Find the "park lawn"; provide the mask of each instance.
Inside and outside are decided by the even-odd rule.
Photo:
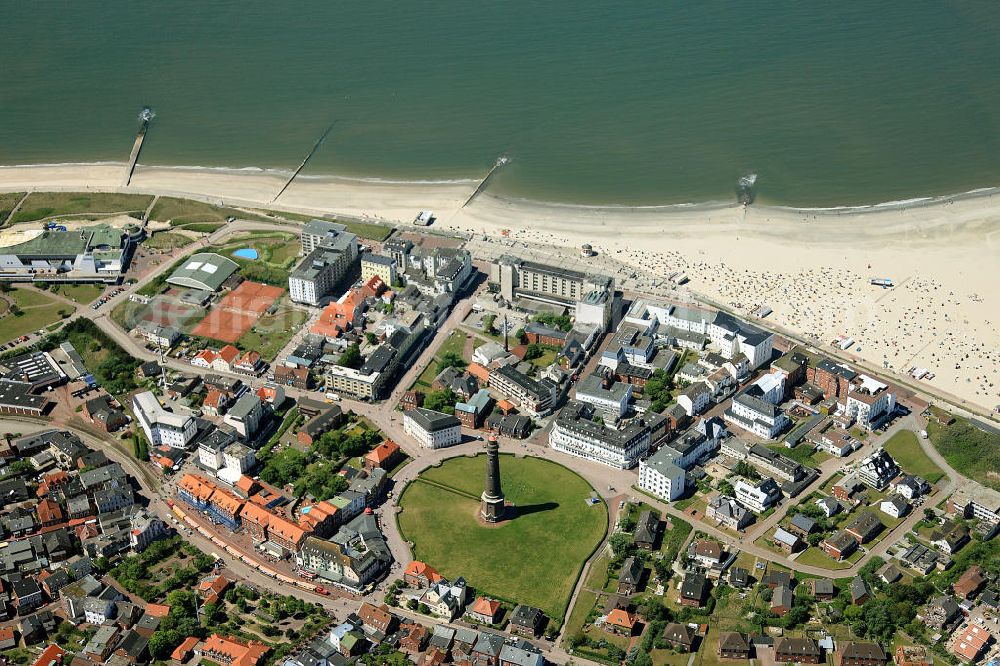
[[[60,284],[51,286],[51,291],[79,303],[88,304],[95,300],[102,295],[105,289],[105,285],[87,284]]]
[[[900,466],[906,472],[922,477],[930,483],[935,483],[944,477],[944,473],[926,454],[921,447],[916,434],[908,430],[901,430],[888,439],[883,445],[884,448]]]
[[[449,353],[454,353],[463,358],[463,353],[466,341],[469,335],[463,331],[457,330],[453,330],[449,335],[447,339],[443,342],[435,357],[438,359]]]
[[[162,222],[170,222],[171,226],[181,226],[193,223],[210,223],[221,224],[226,222],[228,217],[265,221],[264,217],[251,215],[235,209],[224,207],[216,206],[192,200],[169,197],[159,197],[150,214],[150,219]]]
[[[768,448],[795,461],[802,465],[814,468],[818,466],[818,461],[816,457],[816,453],[812,446],[804,442],[793,448],[788,448],[781,444],[767,444]]]
[[[463,576],[481,593],[542,608],[551,619],[553,628],[562,623],[570,597],[582,567],[606,533],[608,514],[605,504],[588,505],[593,490],[584,479],[556,463],[532,457],[519,458],[503,454],[500,464],[506,500],[521,508],[517,517],[497,527],[483,527],[478,520],[478,496],[482,488],[486,460],[483,456],[454,458],[424,472],[420,478],[450,487],[457,492],[418,480],[409,484],[400,499],[399,527],[406,539],[414,543],[414,557],[435,567],[448,578]]]
[[[3,303],[2,308],[3,312],[0,316],[0,342],[5,342],[22,335],[45,328],[61,319],[60,311],[70,311],[70,306],[66,306],[42,292],[14,289],[7,293],[0,295],[0,299]],[[9,307],[8,301],[14,302],[23,313],[18,316],[12,315],[7,311]]]
[[[178,233],[160,231],[156,233],[151,237],[143,242],[145,246],[152,249],[171,249],[183,247],[194,242],[194,239]]]
[[[832,570],[847,569],[860,559],[862,553],[859,549],[846,559],[842,561],[837,561],[830,557],[819,547],[810,547],[799,554],[795,561],[800,564],[814,566]]]
[[[256,324],[237,341],[236,346],[244,351],[257,351],[266,361],[272,361],[277,354],[288,341],[293,333],[297,331],[309,317],[308,313],[298,309],[279,306],[278,311],[273,315],[266,314],[259,319]]]
[[[2,226],[13,209],[24,196],[25,192],[13,192],[11,193],[0,193],[0,226]]]
[[[332,221],[345,225],[348,231],[355,234],[361,238],[378,241],[384,241],[394,230],[393,226],[344,220],[337,219]],[[284,219],[302,222],[308,222],[314,219],[322,219],[315,216],[301,214],[282,211],[261,211],[272,214]]]
[[[36,192],[29,195],[20,209],[13,217],[12,223],[28,222],[42,219],[56,215],[143,212],[154,198],[150,195],[104,193]]]
[[[559,350],[547,347],[540,357],[531,360],[530,363],[537,368],[546,368],[554,363],[559,353]]]
[[[952,468],[961,474],[984,485],[1000,490],[1000,481],[997,477],[997,473],[1000,468],[1000,435],[982,430],[971,424],[968,420],[956,417],[955,423],[946,426],[932,420],[928,424],[927,429],[931,441]]]

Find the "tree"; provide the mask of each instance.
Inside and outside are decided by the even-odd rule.
[[[424,408],[450,414],[454,414],[454,406],[458,400],[458,396],[449,388],[445,388],[436,391],[432,391],[425,396],[424,404]]]
[[[611,536],[608,542],[616,559],[624,558],[635,552],[636,547],[630,535],[620,532]]]
[[[722,479],[717,485],[719,492],[724,495],[732,497],[735,496],[734,488],[731,482],[726,479]]]
[[[17,303],[11,303],[9,307],[9,311],[13,316],[18,317],[23,316],[23,312]]]
[[[363,364],[363,359],[361,354],[359,345],[356,343],[352,343],[347,347],[338,360],[338,365],[344,367],[355,369],[359,368]]]
[[[376,345],[378,341],[377,336],[371,332],[367,332],[365,335],[367,341],[369,345]]]
[[[759,480],[761,477],[757,470],[750,464],[746,461],[740,461],[733,469],[734,473],[747,479],[754,481]]]
[[[544,354],[544,348],[540,345],[536,343],[528,345],[525,352],[524,359],[528,361],[542,357]]]
[[[453,367],[463,371],[467,365],[467,364],[461,355],[455,352],[448,351],[441,356],[437,365],[437,372],[439,373],[448,368]]]

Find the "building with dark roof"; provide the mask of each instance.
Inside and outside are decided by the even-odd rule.
[[[405,432],[419,442],[421,446],[434,449],[450,446],[457,444],[461,441],[461,422],[455,416],[420,407],[404,412],[403,424]]]

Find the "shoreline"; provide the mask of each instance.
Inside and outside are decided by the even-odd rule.
[[[831,215],[856,214],[941,205],[966,200],[991,197],[1000,193],[1000,185],[978,187],[961,192],[882,201],[865,204],[849,204],[822,206],[798,206],[758,200],[750,208],[794,213]],[[712,210],[743,207],[734,200],[713,200],[656,204],[598,203],[593,204],[531,198],[510,194],[489,194],[494,197],[514,203],[582,211],[651,211],[668,213],[675,210]],[[463,185],[478,185],[483,179],[478,176],[431,179],[411,179],[371,176],[355,176],[332,174],[298,174],[294,182],[391,185],[403,187]],[[158,172],[197,173],[206,175],[267,176],[287,179],[293,175],[295,169],[251,166],[150,165],[138,163],[135,171]],[[125,168],[126,163],[121,160],[85,162],[61,162],[0,165],[0,191],[11,191],[11,187],[5,185],[4,173],[25,170],[52,169]]]
[[[503,250],[587,270],[610,272],[623,287],[638,291],[671,289],[674,295],[695,294],[744,314],[764,303],[774,311],[763,323],[784,327],[822,347],[840,335],[854,338],[850,353],[875,366],[903,375],[912,367],[926,368],[938,376],[927,384],[990,411],[1000,404],[1000,197],[1000,190],[982,189],[941,199],[852,210],[806,210],[760,205],[719,204],[711,206],[595,207],[531,201],[482,192],[469,206],[463,206],[480,181],[434,181],[401,183],[340,178],[297,178],[275,203],[272,199],[288,178],[272,172],[138,167],[129,187],[122,187],[123,164],[0,167],[0,191],[109,191],[182,197],[243,208],[267,208],[314,215],[333,214],[408,228],[419,210],[434,210],[438,219],[430,229],[463,234],[484,258]],[[665,285],[667,275],[683,271],[691,281],[683,289]],[[886,291],[868,284],[871,277],[891,277],[897,286]],[[599,255],[590,261],[579,258],[581,244],[590,243]]]

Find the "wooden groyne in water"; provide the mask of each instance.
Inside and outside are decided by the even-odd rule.
[[[496,170],[509,162],[508,158],[501,156],[496,161],[475,190],[461,207],[464,208],[468,206],[485,188],[489,180]]]
[[[140,153],[147,130],[148,130],[149,122],[144,120],[137,134],[128,162],[123,182],[125,186],[129,185],[135,169],[138,157]]]
[[[301,163],[295,170],[275,196],[272,198],[271,203],[274,203],[286,190],[306,165],[325,140],[327,136],[333,128],[335,123],[332,123],[320,137]]]

